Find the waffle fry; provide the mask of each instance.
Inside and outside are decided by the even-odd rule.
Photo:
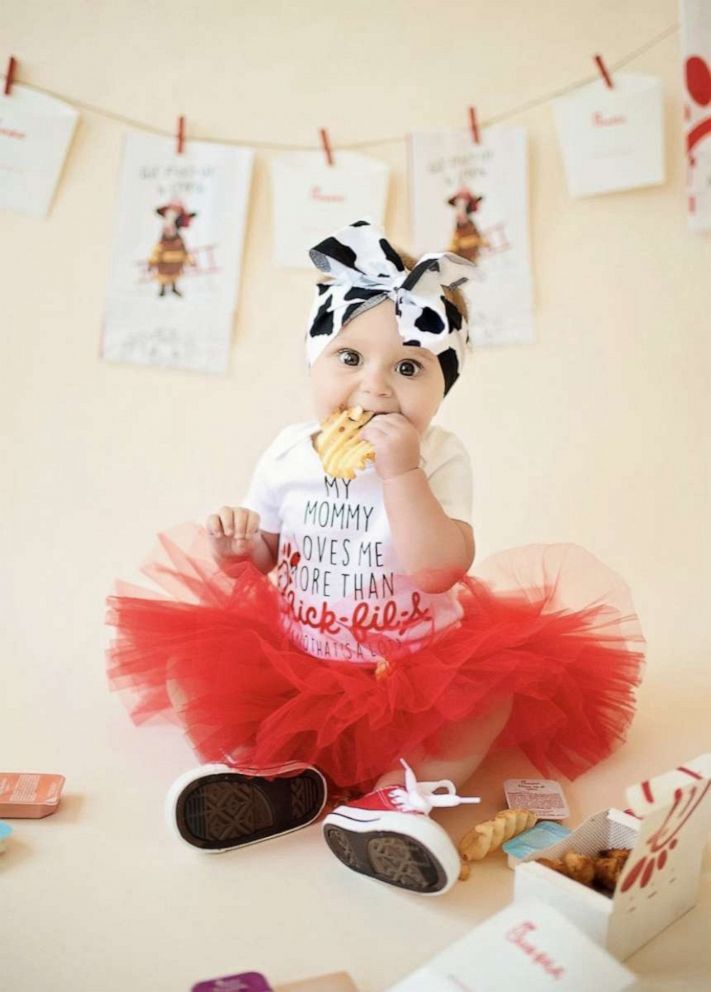
[[[368,461],[375,458],[375,450],[369,442],[360,439],[359,434],[361,428],[372,419],[373,413],[366,411],[361,407],[354,407],[343,411],[337,410],[324,421],[321,431],[315,439],[315,445],[325,471],[334,478],[353,479],[357,471],[362,470]]]
[[[533,811],[522,809],[509,809],[499,812],[491,819],[478,824],[460,840],[458,847],[461,858],[467,862],[482,860],[490,852],[499,849],[504,842],[519,834],[535,825],[537,818]]]

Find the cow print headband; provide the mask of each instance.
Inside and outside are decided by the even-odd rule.
[[[426,254],[410,272],[382,232],[364,219],[340,230],[311,249],[310,256],[317,268],[331,276],[333,281],[318,284],[316,297],[309,318],[309,327],[306,337],[307,362],[311,367],[327,345],[349,321],[388,298],[394,301],[399,331],[405,346],[424,346],[437,356],[444,378],[445,396],[461,372],[470,340],[465,316],[444,295],[443,288],[454,289],[469,281],[475,268],[473,263],[453,253]]]

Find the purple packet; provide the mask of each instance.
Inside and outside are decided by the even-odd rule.
[[[261,973],[252,972],[231,975],[201,982],[193,986],[191,992],[272,992],[272,988]]]

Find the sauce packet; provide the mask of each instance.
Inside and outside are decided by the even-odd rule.
[[[65,778],[58,774],[0,772],[0,816],[8,818],[40,818],[54,813],[58,807]]]
[[[569,817],[570,812],[561,787],[559,783],[553,780],[537,779],[509,779],[504,782],[504,789],[507,803],[510,808],[520,808],[532,810],[539,819],[552,820],[561,820]]]
[[[507,854],[509,867],[513,868],[523,858],[561,840],[572,832],[569,828],[552,821],[541,820],[533,827],[503,843],[502,850]]]

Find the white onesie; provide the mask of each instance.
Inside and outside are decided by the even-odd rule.
[[[463,611],[453,590],[435,595],[417,589],[401,571],[394,548],[383,499],[382,483],[372,462],[351,481],[338,480],[325,473],[310,438],[320,429],[315,419],[285,427],[258,460],[247,494],[240,504],[259,513],[261,530],[280,534],[278,562],[271,576],[281,595],[283,629],[301,650],[322,659],[373,663],[379,654],[363,643],[364,636],[380,632],[405,644],[452,625]],[[469,455],[456,434],[431,424],[421,440],[421,464],[432,490],[448,517],[471,523],[472,501],[472,476]]]

